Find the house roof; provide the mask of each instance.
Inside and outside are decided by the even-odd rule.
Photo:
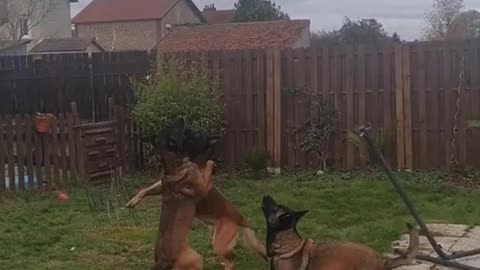
[[[93,0],[92,2],[73,18],[72,22],[75,24],[97,23],[129,21],[161,19],[170,9],[174,7],[177,2],[182,0]],[[203,22],[204,18],[192,0],[185,0],[187,3],[201,20]]]
[[[6,41],[1,41],[0,39],[0,51],[8,49],[19,46],[27,44],[31,42],[30,40],[24,40],[12,41],[10,40]]]
[[[92,44],[98,47],[102,50],[104,50],[94,39],[90,38],[87,39],[83,38],[60,38],[56,39],[45,39],[41,41],[30,50],[31,53],[35,53],[58,52],[68,52],[77,51],[81,52],[86,51],[88,47]]]
[[[207,24],[219,24],[230,23],[234,21],[235,13],[236,12],[234,9],[226,10],[206,9],[205,8],[202,12]]]
[[[277,21],[242,23],[219,24],[207,25],[183,26],[177,26],[158,43],[157,48],[162,52],[198,51],[219,50],[254,49],[257,48],[271,48],[276,47],[283,48],[292,47],[304,31],[310,27],[310,20],[283,20]]]

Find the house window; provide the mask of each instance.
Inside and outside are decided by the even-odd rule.
[[[29,34],[28,19],[26,18],[21,18],[20,21],[20,33],[21,37],[22,37]]]

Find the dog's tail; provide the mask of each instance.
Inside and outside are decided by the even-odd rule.
[[[265,246],[260,242],[256,236],[254,230],[248,227],[244,227],[243,229],[242,227],[242,236],[244,244],[251,250],[257,254],[265,259],[267,259],[266,250]]]
[[[407,225],[409,232],[410,237],[409,244],[409,245],[406,251],[400,252],[403,254],[399,256],[399,257],[391,259],[387,259],[385,262],[385,269],[394,269],[404,265],[407,265],[412,263],[418,253],[419,247],[419,233],[416,227],[411,224],[407,223]]]

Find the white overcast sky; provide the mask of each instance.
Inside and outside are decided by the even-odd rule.
[[[425,11],[431,7],[432,0],[275,0],[276,3],[281,5],[283,10],[287,12],[293,19],[310,19],[312,23],[312,30],[330,30],[340,28],[344,15],[353,19],[364,18],[376,18],[382,23],[388,32],[398,32],[403,39],[411,40],[420,37],[423,28]],[[218,9],[222,9],[233,8],[234,0],[194,0],[195,4],[201,9],[207,4],[214,3]],[[72,4],[72,17],[76,14],[92,0],[80,0],[79,3]],[[465,0],[465,4],[466,8],[480,10],[480,0]]]

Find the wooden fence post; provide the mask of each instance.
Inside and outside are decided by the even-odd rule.
[[[266,110],[267,130],[267,150],[271,160],[270,169],[273,173],[278,174],[280,173],[281,161],[281,133],[282,129],[281,124],[282,120],[281,109],[281,53],[280,49],[276,48],[267,50],[266,55],[266,71],[267,75],[266,92],[266,102],[267,106]]]
[[[403,88],[403,95],[404,99],[403,103],[404,107],[405,137],[405,163],[406,169],[413,169],[413,142],[412,119],[412,110],[411,89],[410,58],[410,44],[405,44],[403,48],[403,81],[404,79]]]
[[[397,132],[396,136],[397,144],[397,169],[412,169],[413,167],[412,130],[412,126],[411,111],[412,110],[411,101],[410,60],[410,44],[397,44],[395,47],[395,76],[396,108],[396,125]]]
[[[82,162],[83,158],[81,151],[81,138],[80,129],[75,127],[80,123],[77,109],[77,105],[74,101],[70,103],[71,116],[69,120],[71,126],[69,129],[69,134],[71,131],[71,138],[70,144],[73,152],[69,153],[70,159],[71,169],[73,173],[78,179],[82,179],[81,171],[83,164]]]

